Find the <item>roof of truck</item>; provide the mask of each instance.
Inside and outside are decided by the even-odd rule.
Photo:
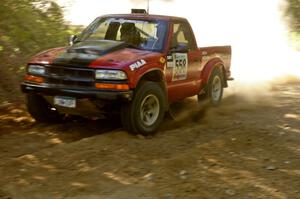
[[[186,20],[185,18],[172,16],[159,15],[145,14],[138,14],[134,13],[136,14],[112,14],[101,16],[102,17],[110,17],[125,18],[140,19],[157,20],[164,20],[168,21],[173,20],[178,20],[182,21]]]

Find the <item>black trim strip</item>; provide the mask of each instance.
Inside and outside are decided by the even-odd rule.
[[[66,88],[68,87],[62,88],[52,87],[48,85],[39,85],[27,83],[28,82],[25,82],[21,83],[21,88],[22,92],[27,93],[36,93],[44,95],[57,96],[55,95],[69,96],[79,98],[94,98],[108,100],[122,100],[129,101],[131,100],[133,95],[133,91],[132,90],[126,91],[114,91],[110,90],[90,89],[78,89]]]

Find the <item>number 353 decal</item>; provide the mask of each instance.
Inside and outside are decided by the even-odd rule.
[[[175,81],[187,79],[187,73],[188,61],[188,57],[186,53],[175,53],[177,54],[173,54],[173,68],[172,81]]]

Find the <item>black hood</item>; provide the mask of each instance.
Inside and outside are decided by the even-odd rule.
[[[79,42],[70,47],[62,54],[53,61],[54,66],[55,65],[70,66],[79,66],[77,67],[87,66],[92,62],[99,58],[100,57],[107,54],[130,46],[131,45],[124,43],[126,42],[122,42],[107,40],[100,40],[98,41],[87,41]]]

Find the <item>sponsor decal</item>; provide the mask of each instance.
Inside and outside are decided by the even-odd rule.
[[[142,59],[143,60],[140,60],[134,63],[129,66],[131,70],[132,71],[133,71],[140,68],[146,64],[146,61]]]
[[[164,57],[160,57],[159,62],[163,64],[167,61],[166,60]]]
[[[215,54],[205,55],[207,56],[202,56],[202,61],[200,70],[204,70],[203,69],[208,62],[214,58],[220,58],[225,64],[225,66],[229,64],[228,62],[230,61],[231,57],[231,55],[224,54],[220,53],[213,53]]]
[[[187,73],[188,61],[188,57],[186,53],[177,53],[173,54],[173,68],[172,81],[175,81],[187,79]]]
[[[173,66],[173,55],[168,55],[167,58],[167,66],[168,68],[172,68]]]

